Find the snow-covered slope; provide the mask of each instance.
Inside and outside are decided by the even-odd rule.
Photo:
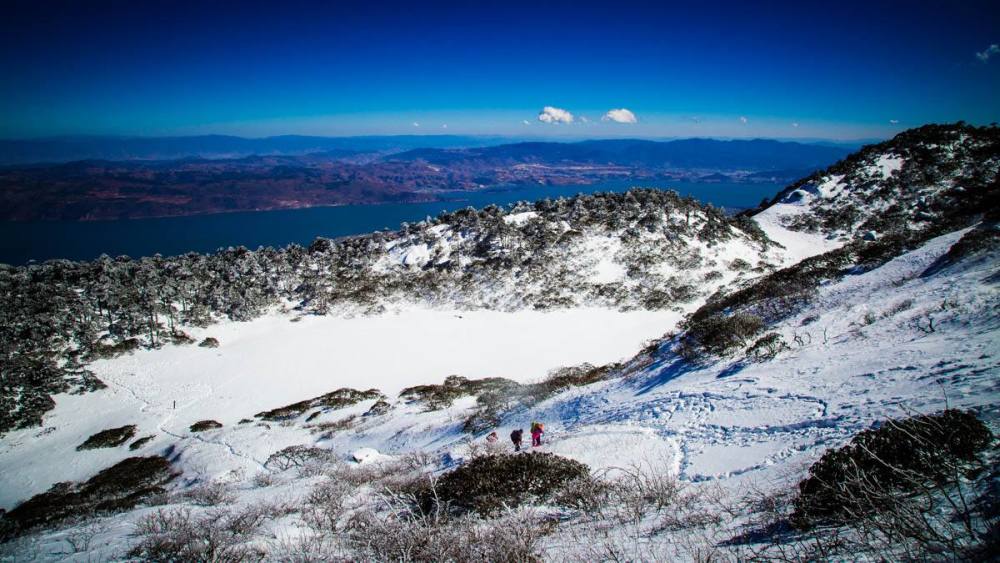
[[[838,446],[879,420],[949,407],[970,408],[995,428],[1000,424],[1000,267],[995,204],[997,157],[995,132],[955,127],[912,131],[797,184],[750,218],[723,220],[703,210],[641,194],[637,200],[525,205],[486,218],[489,228],[476,227],[480,214],[459,214],[368,239],[361,254],[320,245],[303,261],[297,283],[311,284],[302,303],[285,298],[257,320],[181,326],[194,338],[218,337],[218,349],[172,345],[93,362],[88,366],[109,388],[79,395],[59,394],[42,427],[8,432],[0,441],[0,500],[6,509],[62,480],[82,480],[129,455],[164,455],[181,474],[164,503],[191,506],[183,492],[209,482],[228,482],[238,504],[280,500],[295,505],[318,481],[310,472],[281,471],[268,458],[288,446],[316,447],[344,461],[364,448],[368,464],[409,454],[425,455],[436,473],[452,468],[482,448],[488,431],[504,437],[513,429],[545,421],[545,450],[579,460],[606,476],[638,464],[664,468],[688,484],[710,482],[728,490],[752,482],[764,488],[786,486],[827,449]],[[102,520],[87,554],[103,559],[123,556],[136,522],[157,509],[143,506]],[[689,349],[700,322],[738,315],[757,318],[747,337],[715,353]],[[473,378],[502,377],[512,381],[493,386],[502,397],[460,389],[439,405],[404,387],[439,383],[452,374]],[[99,430],[137,424],[136,437],[153,436],[133,451],[126,446],[77,452],[74,448]],[[78,525],[31,535],[15,548],[59,559]],[[572,515],[560,514],[571,526],[554,528],[542,544],[552,557],[587,558],[573,549]],[[293,509],[268,522],[265,532],[276,538],[308,532],[307,517]],[[587,376],[570,385],[545,386],[547,370],[586,362],[609,367],[576,371]],[[381,390],[351,405],[310,401],[340,387]],[[336,288],[352,266],[379,290]],[[188,426],[202,419],[218,420],[223,427],[195,433]],[[625,224],[602,212],[618,204],[629,210]],[[280,542],[262,547],[272,560],[284,557]],[[326,309],[328,316],[302,315]],[[317,303],[323,293],[339,296]]]

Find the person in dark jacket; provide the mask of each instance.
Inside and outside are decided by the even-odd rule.
[[[521,447],[523,433],[523,429],[516,429],[510,434],[510,438],[514,445],[516,451],[520,451]]]

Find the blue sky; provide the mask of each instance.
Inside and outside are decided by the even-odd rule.
[[[331,2],[43,2],[6,2],[0,35],[0,138],[73,134],[152,135],[218,133],[243,135],[476,134],[558,137],[660,137],[693,136],[855,139],[887,136],[899,130],[929,122],[964,120],[975,123],[1000,122],[1000,48],[1000,2],[755,2],[641,3],[457,2],[453,3]],[[538,116],[547,105],[571,113],[573,122],[544,123]],[[624,108],[637,117],[634,124],[606,118],[608,110]]]

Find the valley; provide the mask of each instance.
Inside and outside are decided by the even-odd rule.
[[[236,249],[209,255],[51,263],[3,269],[5,372],[18,378],[2,398],[8,406],[0,452],[8,554],[32,553],[44,559],[155,557],[156,549],[188,549],[183,519],[196,518],[239,558],[394,558],[401,542],[414,542],[413,559],[432,558],[432,550],[463,549],[470,536],[494,559],[507,551],[488,534],[517,525],[546,526],[537,536],[519,528],[526,552],[554,560],[589,560],[610,553],[621,559],[697,560],[706,552],[731,560],[815,556],[815,552],[872,558],[926,548],[921,537],[891,537],[851,522],[804,530],[792,525],[802,498],[797,485],[826,453],[887,422],[957,408],[974,414],[995,434],[1000,428],[1000,332],[996,201],[1000,160],[997,129],[944,125],[911,130],[793,183],[758,208],[733,216],[670,192],[645,189],[450,212],[388,232],[280,249]],[[547,453],[585,464],[589,477],[556,494],[515,501],[498,513],[480,514],[459,504],[422,514],[420,491],[492,460],[537,460]],[[176,476],[157,478],[156,492],[123,490],[128,506],[112,510],[87,508],[84,481],[137,456],[164,460]],[[986,513],[950,508],[941,500],[922,508],[963,554],[980,549],[992,525]],[[988,504],[997,453],[992,444],[971,461],[984,468],[958,484],[964,497]],[[22,507],[62,502],[78,493],[81,520],[58,518],[42,525]],[[535,421],[545,422],[541,447],[513,456],[506,435]],[[77,452],[78,446],[105,429],[129,432],[121,444]],[[230,520],[252,514],[255,524],[235,534]],[[944,523],[955,514],[967,517],[968,528]]]

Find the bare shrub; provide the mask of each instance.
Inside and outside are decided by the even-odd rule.
[[[467,445],[469,456],[472,459],[484,456],[499,455],[509,453],[510,448],[507,444],[497,440],[496,442],[482,441],[470,441]]]
[[[302,517],[304,522],[315,530],[326,532],[336,532],[340,530],[342,518],[348,501],[355,490],[355,486],[341,479],[332,478],[324,481],[313,488],[303,501]]]
[[[212,507],[231,503],[235,500],[235,496],[230,487],[225,483],[218,481],[213,481],[198,484],[182,492],[178,495],[182,500],[198,506]]]
[[[882,313],[883,318],[888,318],[910,309],[914,303],[912,299],[906,299],[894,305]]]
[[[238,512],[214,510],[195,516],[190,508],[161,509],[146,516],[137,523],[133,536],[138,538],[128,555],[152,561],[210,561],[214,562],[261,561],[265,555],[263,551],[251,543],[266,518],[265,514],[254,507]]]
[[[334,462],[336,458],[330,450],[302,445],[293,445],[282,449],[270,455],[264,464],[265,468],[283,471],[293,468],[300,468],[310,463],[318,463],[322,464]]]
[[[272,486],[276,481],[275,476],[271,472],[264,470],[266,471],[260,471],[254,474],[252,481],[256,487],[261,488]]]
[[[349,560],[348,555],[339,542],[326,533],[301,533],[293,537],[285,536],[268,541],[268,550],[270,558],[285,563],[301,563],[326,562],[332,560]]]
[[[544,530],[530,514],[509,514],[493,520],[484,520],[473,517],[452,518],[441,505],[430,511],[419,511],[415,505],[416,497],[387,492],[379,496],[380,506],[363,510],[353,515],[347,528],[348,541],[356,557],[363,560],[394,561],[470,561],[481,562],[504,561],[535,561],[539,560],[538,543]]]

